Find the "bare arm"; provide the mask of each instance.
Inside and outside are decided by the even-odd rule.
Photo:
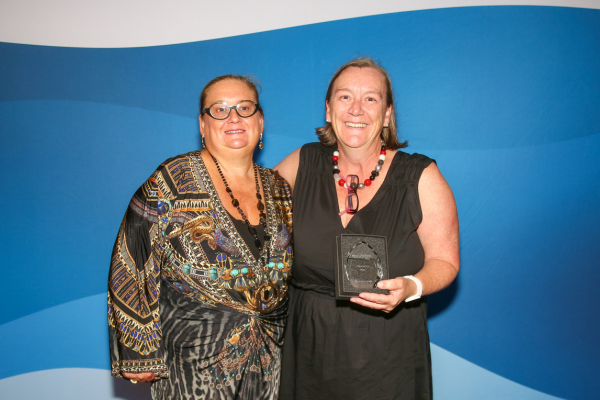
[[[417,231],[425,253],[425,261],[423,269],[415,275],[423,284],[423,294],[430,294],[441,290],[449,285],[454,280],[458,273],[460,265],[459,248],[459,225],[455,201],[452,191],[435,164],[431,164],[424,172],[419,183],[419,194],[423,215],[423,219]]]
[[[459,251],[458,217],[453,193],[436,165],[432,163],[423,172],[418,187],[423,217],[422,221],[417,231],[424,250],[425,260],[423,268],[415,276],[423,283],[423,295],[434,293],[450,285],[458,273],[460,264]],[[381,295],[369,293],[361,293],[359,298],[353,298],[352,301],[363,306],[390,312],[399,304],[407,298],[415,294],[417,290],[415,283],[402,277],[379,282],[378,287],[391,290],[389,295]]]
[[[298,169],[299,168],[300,148],[298,148],[287,156],[279,163],[272,170],[278,171],[281,176],[286,180],[292,189],[292,192],[294,187]]]

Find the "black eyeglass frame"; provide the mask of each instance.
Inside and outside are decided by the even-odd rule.
[[[229,117],[232,110],[235,110],[241,118],[247,118],[251,117],[256,114],[257,111],[260,111],[262,115],[262,109],[259,103],[257,103],[251,100],[242,100],[235,105],[236,106],[231,106],[223,101],[216,102],[210,105],[209,107],[202,110],[201,115],[207,113],[214,119],[219,120],[223,120]],[[247,116],[243,116],[238,113],[237,108],[241,103],[247,101],[252,102],[255,106],[255,109],[253,113]],[[228,106],[228,112],[226,116],[222,118],[218,118],[213,115],[210,110],[214,104],[222,104]]]

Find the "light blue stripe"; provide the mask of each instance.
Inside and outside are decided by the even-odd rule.
[[[491,372],[455,355],[440,347],[432,344],[431,348],[433,373],[434,396],[435,400],[506,400],[510,399],[527,400],[559,400],[559,398],[537,391],[516,383]]]
[[[73,400],[115,400],[119,399],[134,400],[150,399],[150,384],[133,384],[126,380],[113,378],[107,370],[79,368],[63,368],[34,372],[0,380],[0,391],[3,400],[27,400],[40,399]]]

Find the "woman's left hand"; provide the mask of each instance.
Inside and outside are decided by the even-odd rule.
[[[378,288],[382,289],[386,289],[390,291],[388,295],[364,292],[359,294],[359,297],[354,297],[350,299],[350,301],[365,307],[383,311],[387,313],[392,311],[403,301],[410,296],[416,293],[416,284],[410,280],[402,277],[398,277],[390,280],[383,280],[378,283]]]

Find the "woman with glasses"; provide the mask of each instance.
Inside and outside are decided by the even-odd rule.
[[[114,247],[109,279],[108,310],[112,374],[135,382],[152,382],[153,399],[276,399],[279,385],[281,344],[287,307],[287,284],[292,260],[290,187],[277,174],[254,163],[253,154],[257,144],[261,149],[264,121],[255,84],[247,77],[227,75],[213,79],[203,90],[200,99],[200,128],[204,148],[166,160],[137,191],[130,202]]]
[[[293,186],[295,255],[288,321],[285,338],[280,399],[316,400],[323,399],[432,399],[430,351],[426,319],[426,302],[420,297],[445,288],[453,281],[459,269],[458,220],[452,192],[431,158],[396,150],[407,146],[397,140],[394,102],[390,78],[384,68],[366,57],[346,63],[333,76],[326,95],[325,104],[327,125],[316,130],[321,143],[308,144],[292,153],[274,168]],[[335,251],[342,262],[340,280],[347,274],[349,282],[358,287],[367,280],[361,274],[368,260],[376,260],[377,269],[386,256],[390,279],[373,280],[370,292],[365,291],[346,301],[335,299]],[[355,245],[346,252],[336,250],[349,234],[361,235]],[[373,244],[385,237],[387,252]],[[361,246],[364,253],[353,254]],[[383,288],[386,293],[371,293]]]

